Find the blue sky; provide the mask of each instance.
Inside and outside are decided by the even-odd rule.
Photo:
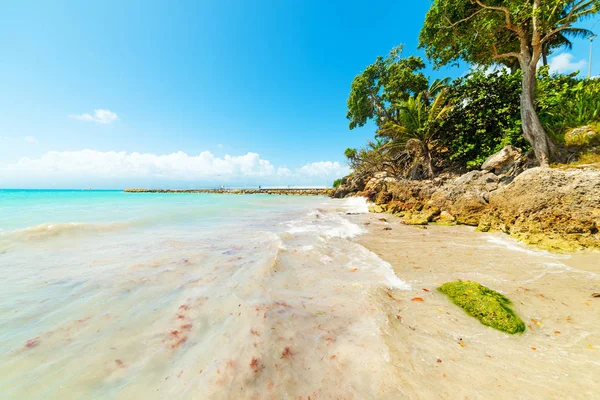
[[[419,32],[429,1],[315,1],[311,0],[251,1],[40,1],[3,1],[0,13],[0,187],[89,187],[119,188],[125,186],[186,187],[222,184],[231,186],[280,184],[323,185],[346,173],[343,154],[344,148],[360,146],[373,136],[373,126],[349,132],[345,104],[352,78],[379,55],[385,55],[392,47],[404,42],[406,54],[421,54],[416,49]],[[578,67],[587,71],[589,41],[577,42],[572,53],[560,55],[554,63],[564,72]],[[427,72],[433,77],[463,75],[466,68]],[[600,75],[600,58],[593,69],[593,75]]]

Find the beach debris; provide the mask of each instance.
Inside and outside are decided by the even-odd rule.
[[[426,288],[421,289],[425,292],[430,292],[430,290]]]
[[[532,322],[538,326],[541,327],[544,325],[539,321],[533,318],[532,317],[531,322]]]
[[[592,294],[591,296],[595,298],[600,298],[600,293],[592,293]]]
[[[260,358],[255,357],[254,356],[249,364],[250,368],[252,369],[254,373],[257,373],[265,369],[265,367]]]
[[[384,227],[383,230],[388,231],[392,230],[392,228],[390,227]]]
[[[283,359],[285,358],[288,359],[292,358],[295,354],[290,347],[286,346],[282,352],[282,354],[280,358]]]
[[[379,221],[383,222],[387,222],[387,219],[385,218],[380,218]]]
[[[511,301],[503,295],[478,283],[469,281],[456,281],[445,283],[437,289],[441,292],[448,295],[453,302],[464,310],[470,315],[476,318],[483,324],[504,332],[511,334],[520,333],[525,331],[526,327],[525,323],[518,317],[510,307]]]
[[[355,268],[353,268],[349,270],[349,272],[353,272],[352,273],[357,271],[359,269]]]
[[[442,361],[441,359],[437,359],[437,362],[438,364],[443,362]]]
[[[411,299],[412,301],[419,302],[423,302],[424,300],[423,298],[419,297],[415,297]]]
[[[531,347],[532,350],[535,351],[538,349],[535,347]]]
[[[555,336],[556,335],[558,335],[562,332],[558,331],[554,331]]]
[[[39,339],[39,337],[35,337],[35,338],[27,340],[25,344],[25,347],[29,349],[36,347],[40,344]]]

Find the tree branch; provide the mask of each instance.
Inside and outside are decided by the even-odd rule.
[[[485,4],[480,0],[474,0],[478,5],[484,9],[492,10],[504,13],[505,19],[506,28],[517,33],[520,37],[524,34],[523,30],[518,27],[512,23],[509,9],[506,7],[488,6],[490,5]]]
[[[480,13],[484,11],[484,9],[480,9],[480,10],[467,17],[453,23],[449,20],[447,16],[445,16],[446,21],[450,24],[450,25],[446,27],[446,28],[450,29],[455,27],[456,26],[473,18],[479,14]]]
[[[514,52],[510,52],[499,54],[495,43],[492,46],[492,59],[496,60],[498,59],[514,57],[518,59],[520,58],[520,53]]]

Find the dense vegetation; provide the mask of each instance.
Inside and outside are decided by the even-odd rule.
[[[550,74],[547,67],[536,68],[540,60],[545,64],[549,54],[557,48],[570,45],[569,38],[584,37],[590,32],[573,26],[581,18],[600,11],[600,0],[576,1],[557,0],[552,2],[526,1],[434,0],[421,33],[420,42],[435,67],[462,60],[477,66],[465,76],[453,81],[449,79],[431,81],[424,74],[425,60],[415,56],[403,57],[402,46],[394,48],[387,57],[379,57],[353,80],[348,101],[348,116],[350,129],[363,126],[371,119],[377,126],[374,140],[359,149],[347,149],[345,154],[356,176],[368,176],[374,172],[385,171],[395,176],[415,179],[429,177],[446,170],[462,171],[478,167],[487,157],[506,145],[511,144],[530,152],[541,166],[560,156],[560,146],[565,143],[564,135],[570,129],[588,125],[597,130],[600,119],[600,80],[578,78],[577,74],[565,75]]]

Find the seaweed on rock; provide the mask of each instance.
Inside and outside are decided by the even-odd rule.
[[[449,296],[454,303],[465,310],[468,314],[476,318],[483,324],[504,332],[511,334],[520,333],[525,331],[525,324],[514,312],[510,307],[511,301],[505,296],[478,283],[469,281],[457,281],[445,283],[437,290]]]

